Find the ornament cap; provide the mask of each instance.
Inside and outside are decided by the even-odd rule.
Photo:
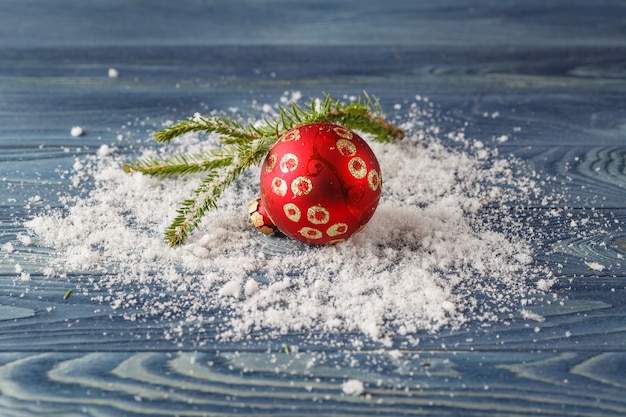
[[[258,198],[249,204],[248,209],[249,216],[252,224],[262,233],[266,235],[270,235],[276,232],[277,228],[267,213],[260,198]]]

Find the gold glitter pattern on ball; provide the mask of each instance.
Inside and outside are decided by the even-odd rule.
[[[272,191],[276,194],[282,197],[286,195],[287,189],[287,184],[283,179],[276,177],[272,182]]]
[[[295,178],[291,185],[291,189],[294,195],[299,196],[307,195],[311,192],[312,188],[312,183],[310,179],[301,175],[300,177]]]
[[[350,172],[356,179],[360,179],[364,178],[367,174],[367,168],[365,162],[359,157],[354,157],[349,161],[348,166]]]
[[[347,224],[343,223],[336,223],[329,227],[326,232],[329,236],[334,237],[344,234],[348,231],[348,227]]]
[[[299,140],[300,138],[300,133],[298,129],[294,129],[285,133],[280,139],[280,141],[284,142],[288,142],[294,140]]]
[[[300,234],[307,239],[311,239],[316,240],[322,238],[323,235],[321,231],[317,229],[309,227],[304,227],[298,231]]]
[[[271,172],[274,168],[276,164],[277,160],[276,154],[270,154],[267,158],[265,164],[265,168],[267,172]]]
[[[342,155],[347,156],[354,156],[357,152],[355,144],[345,139],[341,139],[337,141],[337,148]]]
[[[368,184],[370,188],[374,191],[376,191],[380,186],[380,174],[374,169],[373,169],[369,171],[368,176]]]
[[[307,220],[313,224],[327,224],[330,218],[330,214],[327,209],[323,207],[318,205],[319,206],[314,206],[310,207],[307,211]]]
[[[298,222],[301,217],[301,213],[300,209],[294,204],[292,203],[288,203],[283,206],[283,210],[285,214],[288,219],[294,222]]]
[[[340,126],[334,126],[333,129],[337,135],[345,139],[352,140],[353,136],[353,134],[350,130]]]
[[[286,173],[294,171],[298,166],[298,161],[299,163],[297,156],[291,153],[287,153],[282,157],[279,164],[280,168],[280,170],[284,173]]]

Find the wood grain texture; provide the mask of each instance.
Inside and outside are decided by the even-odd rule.
[[[47,415],[82,415],[72,410],[87,410],[94,415],[180,415],[184,416],[243,415],[363,415],[374,414],[394,416],[413,415],[538,415],[556,416],[571,413],[578,415],[620,415],[623,411],[623,379],[611,377],[611,367],[621,365],[625,359],[623,353],[605,353],[594,355],[575,353],[520,353],[492,354],[459,352],[447,353],[404,353],[399,357],[376,353],[297,354],[289,357],[264,353],[217,354],[207,353],[44,353],[32,355],[6,354],[1,357],[0,376],[3,386],[3,404],[8,413],[41,413]],[[348,375],[359,378],[367,384],[367,393],[359,398],[341,395],[341,383]],[[32,381],[32,372],[45,375],[45,379]],[[520,387],[515,378],[529,380],[528,384]]]
[[[286,2],[276,0],[221,2],[195,0],[142,2],[136,1],[0,0],[0,247],[0,373],[0,416],[221,416],[225,415],[308,416],[404,415],[479,416],[625,416],[626,359],[626,47],[625,4],[619,1],[515,2],[396,1]],[[270,340],[259,331],[243,341],[215,341],[219,321],[185,329],[184,337],[172,337],[179,323],[160,317],[138,316],[131,308],[115,309],[103,301],[112,289],[95,287],[99,274],[71,270],[65,278],[44,277],[43,270],[55,256],[55,251],[19,240],[27,232],[23,222],[51,207],[61,207],[62,197],[75,191],[68,176],[77,158],[93,155],[102,144],[116,143],[122,153],[132,155],[136,144],[164,121],[179,119],[199,111],[234,108],[253,113],[256,104],[277,101],[284,91],[297,90],[304,96],[358,94],[364,89],[378,96],[392,118],[417,95],[430,97],[436,122],[443,133],[463,128],[467,136],[498,147],[501,157],[516,157],[548,179],[544,191],[563,196],[547,206],[536,200],[518,212],[536,232],[536,264],[549,266],[557,281],[550,293],[527,309],[535,315],[505,314],[495,323],[470,323],[458,329],[419,334],[420,343],[408,349],[399,335],[388,348],[367,340],[358,349],[353,343],[358,334],[338,333],[332,343],[295,332]],[[277,256],[292,248],[291,243],[257,238],[262,251]],[[365,383],[364,396],[343,394],[342,383],[355,378]],[[83,125],[86,134],[78,139],[68,133],[73,125]],[[107,69],[119,69],[120,78],[108,78]],[[549,217],[533,215],[554,210],[559,214]],[[118,291],[140,291],[131,285]],[[21,276],[16,264],[30,275]]]

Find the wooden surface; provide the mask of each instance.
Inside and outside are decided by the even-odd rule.
[[[0,1],[0,244],[13,243],[15,252],[0,252],[0,416],[135,416],[294,415],[626,416],[626,177],[626,5],[620,1],[382,1],[312,2],[250,1]],[[304,96],[358,94],[364,89],[380,98],[387,110],[418,95],[429,97],[450,119],[468,123],[467,136],[486,139],[522,127],[499,150],[523,158],[537,171],[554,179],[553,192],[565,192],[563,217],[537,225],[537,262],[549,266],[558,279],[552,295],[535,309],[546,321],[511,319],[486,328],[472,322],[458,330],[419,335],[421,344],[399,356],[373,342],[356,351],[348,342],[329,348],[293,333],[271,341],[189,343],[167,340],[157,331],[168,322],[157,318],[139,322],[124,319],[125,312],[91,300],[98,292],[80,296],[89,275],[70,273],[67,279],[50,279],[35,271],[27,282],[16,273],[15,264],[39,272],[56,254],[49,249],[20,245],[18,235],[25,233],[24,221],[58,203],[60,197],[70,192],[69,181],[58,173],[71,168],[75,158],[91,154],[121,132],[144,137],[151,128],[139,122],[182,118],[202,109],[244,108],[254,101],[275,103],[286,89],[301,91]],[[365,381],[368,395],[346,397],[340,387],[347,378]],[[582,224],[578,233],[565,225],[598,212],[605,221]],[[68,130],[78,123],[87,130],[78,147]],[[110,66],[120,70],[119,80],[105,76]],[[591,270],[585,261],[605,265],[604,271]],[[288,356],[282,345],[299,346]],[[70,299],[62,299],[67,289],[75,289]]]

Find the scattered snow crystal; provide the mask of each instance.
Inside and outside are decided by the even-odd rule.
[[[600,271],[600,272],[605,270],[605,266],[597,262],[585,261],[585,264],[592,270],[596,271]]]
[[[104,144],[99,147],[96,153],[97,156],[102,157],[108,156],[116,152],[117,148]]]
[[[82,136],[84,133],[84,131],[82,127],[78,126],[73,126],[70,131],[71,136],[76,137]]]
[[[353,379],[345,381],[342,385],[342,390],[344,394],[354,396],[358,396],[363,394],[365,390],[363,382],[359,380]]]
[[[117,69],[113,68],[109,68],[108,71],[108,77],[111,78],[117,78],[119,77],[119,73]]]
[[[13,253],[15,250],[14,245],[10,242],[6,242],[8,243],[5,243],[1,246],[0,247],[1,250],[7,253]]]

